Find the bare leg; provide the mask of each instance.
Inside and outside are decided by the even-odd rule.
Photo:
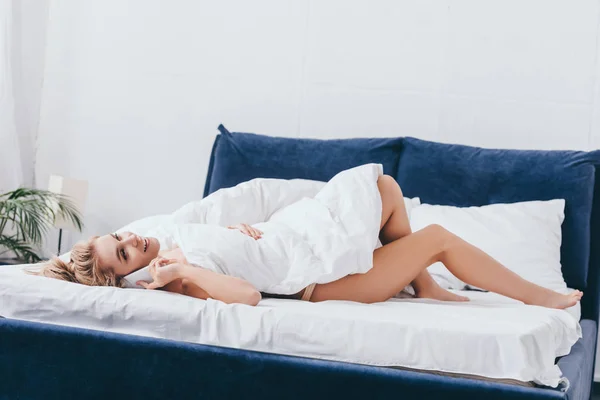
[[[544,288],[522,278],[506,268],[496,260],[481,250],[439,226],[435,225],[433,229],[437,234],[447,238],[446,247],[439,258],[455,276],[469,284],[519,300],[527,304],[543,306],[551,308],[565,308],[573,306],[581,299],[583,292],[578,290],[568,295],[564,295],[549,289]]]
[[[403,237],[410,235],[412,232],[401,189],[395,179],[387,175],[382,175],[378,181],[378,186],[382,200],[382,218],[380,228],[380,239],[383,245],[385,245]],[[422,298],[430,298],[448,301],[469,301],[467,297],[457,295],[442,288],[432,278],[427,269],[423,269],[415,278],[411,283],[415,291],[416,296]],[[396,268],[402,268],[402,265],[397,263]]]
[[[379,248],[374,253],[374,267],[366,273],[350,275],[330,283],[316,286],[311,301],[335,300],[348,300],[369,303],[384,301],[392,297],[430,265],[434,262],[441,261],[457,277],[467,283],[522,301],[527,304],[537,305],[554,308],[567,308],[579,301],[583,293],[578,291],[568,295],[564,295],[528,282],[503,266],[487,254],[454,235],[438,225],[432,225]]]

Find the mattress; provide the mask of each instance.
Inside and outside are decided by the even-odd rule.
[[[555,358],[568,354],[572,346],[581,336],[578,306],[566,311],[526,305],[493,293],[466,291],[460,293],[472,298],[471,302],[457,303],[399,297],[371,305],[342,301],[315,303],[271,298],[263,300],[255,307],[238,304],[229,305],[210,299],[205,301],[167,292],[105,287],[91,287],[45,278],[25,275],[19,267],[0,268],[0,315],[11,318],[236,348],[370,365],[401,367],[529,382],[555,387],[565,385]]]

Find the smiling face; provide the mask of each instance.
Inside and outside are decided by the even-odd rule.
[[[98,267],[104,271],[113,273],[120,278],[133,272],[150,264],[150,261],[158,256],[160,248],[159,242],[156,238],[148,237],[143,237],[136,235],[131,232],[121,232],[102,236],[95,239],[94,247],[98,257]]]

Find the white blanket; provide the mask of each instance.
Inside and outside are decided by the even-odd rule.
[[[188,204],[174,213],[172,223],[165,224],[147,234],[158,238],[163,248],[175,243],[179,245],[189,263],[220,273],[245,279],[251,283],[260,291],[273,294],[294,294],[313,283],[329,283],[350,274],[367,272],[373,265],[373,252],[380,244],[378,238],[382,209],[377,180],[383,173],[382,164],[367,164],[340,172],[322,187],[315,195],[298,198],[296,189],[293,197],[282,195],[279,184],[269,185],[259,181],[250,181],[231,188],[222,190],[200,201]],[[240,222],[250,223],[265,234],[258,240],[223,226]]]

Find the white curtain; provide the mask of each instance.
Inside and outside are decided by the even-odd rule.
[[[14,45],[12,41],[13,23],[13,19],[12,0],[0,0],[0,193],[15,189],[23,183],[23,176],[20,151],[15,122],[15,110],[13,86],[12,82],[13,74],[12,50]]]

